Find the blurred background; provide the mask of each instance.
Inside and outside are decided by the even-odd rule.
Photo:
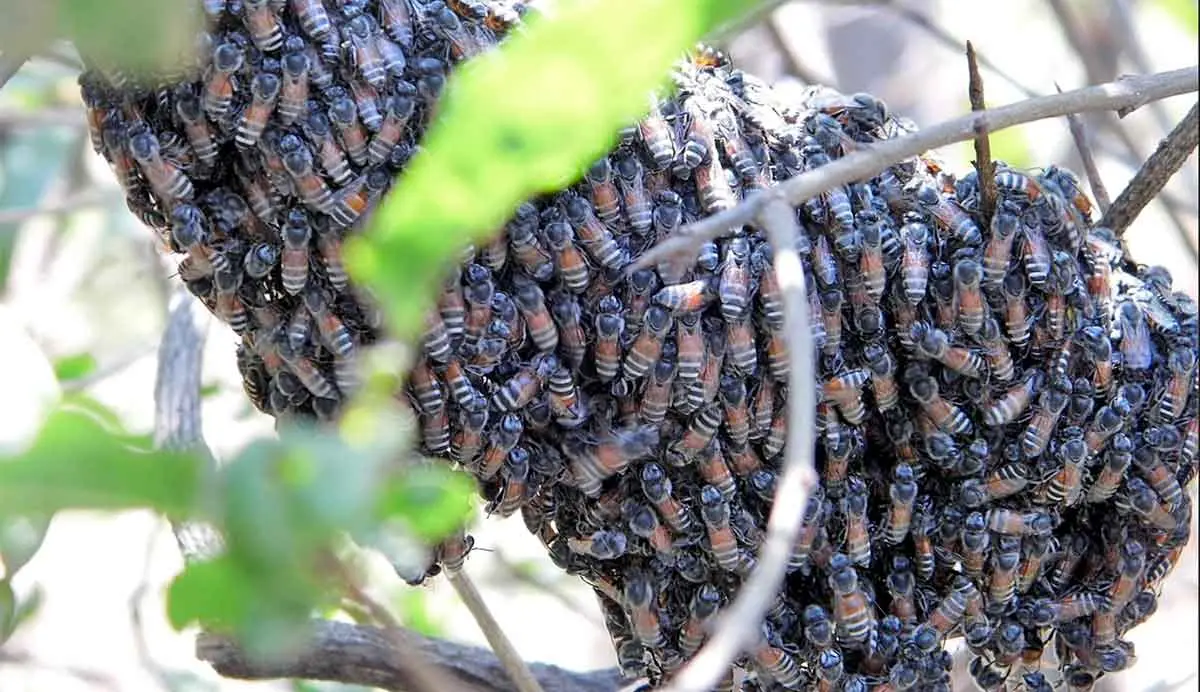
[[[38,407],[56,387],[85,392],[118,412],[134,433],[152,430],[156,349],[173,289],[174,261],[160,257],[148,231],[131,216],[104,161],[91,151],[70,57],[52,54],[29,61],[0,92],[0,414],[0,450],[38,423]],[[893,110],[927,126],[968,111],[964,40],[971,40],[979,53],[989,106],[1110,80],[1121,74],[1187,67],[1197,60],[1197,0],[1009,0],[1001,4],[961,0],[909,0],[905,2],[797,2],[786,4],[727,43],[740,66],[785,89],[819,81],[847,92],[866,91],[883,98]],[[147,512],[113,514],[65,513],[55,517],[41,550],[13,581],[18,600],[36,599],[36,612],[0,650],[0,690],[330,690],[350,687],[310,683],[247,683],[222,680],[192,657],[193,632],[172,632],[163,615],[163,590],[183,564],[166,523]],[[615,664],[591,590],[558,571],[516,517],[475,526],[477,547],[466,567],[523,657],[583,671]],[[1140,661],[1133,670],[1101,680],[1098,691],[1197,690],[1197,554],[1194,540],[1165,586],[1157,616],[1131,634]],[[1157,202],[1146,210],[1126,235],[1137,261],[1167,266],[1182,290],[1197,296],[1197,168],[1194,154]],[[233,332],[215,323],[208,330],[204,372],[204,433],[215,453],[226,458],[256,436],[272,435],[272,422],[246,402],[235,367]],[[1144,107],[1121,120],[1108,113],[1083,118],[1103,181],[1115,199],[1138,166],[1195,101],[1193,94]],[[439,581],[418,589],[403,586],[382,561],[373,571],[377,593],[391,602],[407,626],[434,635],[484,646],[484,639],[448,584]],[[1056,163],[1083,171],[1065,120],[1047,120],[993,135],[992,155],[1022,169]],[[939,151],[952,170],[965,170],[973,156],[970,143]]]

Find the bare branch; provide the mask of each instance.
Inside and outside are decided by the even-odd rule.
[[[506,635],[503,629],[495,619],[483,598],[464,570],[453,571],[447,570],[448,579],[463,602],[471,613],[480,629],[501,662],[508,676],[514,683],[519,692],[543,692],[539,684]]]
[[[1107,211],[1099,225],[1111,227],[1118,236],[1122,234],[1183,164],[1196,148],[1200,137],[1200,103],[1193,105],[1189,112],[1160,144]]]
[[[997,195],[990,150],[990,143],[986,126],[980,122],[975,128],[974,144],[976,157],[975,165],[980,185],[980,216],[987,222],[991,219],[996,203]],[[969,79],[969,96],[972,112],[986,111],[982,78],[979,72],[976,53],[971,42],[967,41],[966,45]]]
[[[780,52],[784,56],[788,71],[806,84],[836,86],[834,79],[818,74],[805,64],[792,41],[787,34],[779,13],[773,12],[765,20],[765,24]]]
[[[209,461],[209,470],[215,470],[215,461],[203,438],[202,429],[200,391],[203,351],[210,316],[184,286],[179,286],[171,299],[167,324],[159,349],[155,391],[155,417],[154,436],[156,448],[193,452]],[[185,521],[172,524],[172,529],[185,559],[190,562],[210,557],[223,550],[223,542],[218,532],[207,524]]]
[[[757,215],[756,224],[766,230],[775,254],[774,268],[782,291],[784,306],[784,329],[788,336],[790,362],[787,435],[783,466],[758,563],[739,591],[736,600],[717,618],[711,637],[700,651],[678,674],[665,689],[669,692],[704,692],[711,689],[734,660],[759,634],[762,620],[783,581],[809,496],[817,481],[812,461],[814,438],[814,377],[812,336],[809,330],[807,293],[803,265],[795,248],[798,230],[795,212],[784,200],[768,198]]]
[[[1074,113],[1111,110],[1196,91],[1200,86],[1200,72],[1196,66],[1150,75],[1126,76],[1112,82],[1053,95],[1038,97],[960,117],[899,138],[878,142],[812,171],[806,172],[778,184],[727,210],[690,225],[645,253],[628,271],[652,265],[667,258],[692,252],[701,244],[751,222],[768,203],[777,200],[798,204],[835,186],[869,178],[895,163],[930,150],[972,138],[978,125],[982,125],[994,132],[1019,124]]]
[[[1066,118],[1068,122],[1069,129],[1079,154],[1094,197],[1102,212],[1106,212],[1111,204],[1111,200],[1101,177],[1090,146],[1088,142],[1087,131],[1082,119],[1076,114],[1068,114]],[[1061,87],[1056,83],[1055,85],[1058,93],[1062,93]]]
[[[396,643],[380,628],[333,621],[315,621],[312,625],[311,643],[306,653],[293,660],[269,662],[252,659],[230,639],[209,633],[199,635],[196,646],[196,657],[209,663],[221,675],[229,678],[251,680],[294,678],[333,681],[410,692],[416,688],[408,669],[394,665]],[[427,638],[406,631],[400,639],[401,645],[413,655],[420,655],[444,671],[464,690],[470,692],[515,692],[498,659],[484,649]],[[552,665],[532,664],[531,670],[546,692],[613,692],[624,682],[616,668],[586,673],[574,673]]]

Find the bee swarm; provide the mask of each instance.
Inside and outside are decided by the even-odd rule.
[[[923,156],[808,201],[797,210],[816,348],[820,487],[807,506],[787,579],[735,679],[742,689],[950,690],[947,638],[962,636],[975,655],[970,671],[981,689],[1051,689],[1039,667],[1044,648],[1053,644],[1064,679],[1074,691],[1135,662],[1124,633],[1154,613],[1158,589],[1187,542],[1197,445],[1197,308],[1162,269],[1134,265],[1109,230],[1092,226],[1090,206],[1074,174],[1055,166],[1035,175],[1000,165],[994,176],[1000,200],[992,219],[981,218],[976,174],[957,179]],[[694,262],[668,262],[624,276],[629,263],[686,224],[735,205],[743,196],[912,127],[874,98],[812,87],[802,103],[781,103],[767,85],[702,49],[677,66],[673,93],[655,99],[649,117],[621,131],[620,144],[568,190],[522,204],[496,241],[471,250],[444,285],[407,386],[426,454],[447,457],[475,474],[494,514],[520,514],[557,564],[595,587],[623,670],[658,681],[676,671],[702,644],[713,615],[735,597],[763,538],[786,433],[788,350],[771,247],[752,227],[701,247]],[[205,0],[208,28],[192,72],[145,82],[99,67],[80,77],[95,147],[111,163],[133,211],[183,258],[178,271],[190,290],[243,337],[236,356],[249,398],[269,415],[330,420],[355,388],[355,354],[380,336],[379,313],[345,275],[339,251],[414,152],[452,63],[486,50],[516,26],[522,3],[395,0]],[[439,548],[443,567],[458,570],[471,542],[461,534]]]

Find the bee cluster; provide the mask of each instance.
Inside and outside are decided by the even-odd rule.
[[[1157,589],[1187,543],[1197,448],[1197,308],[1161,268],[1134,266],[1111,231],[1095,227],[1076,176],[1055,166],[1035,175],[999,165],[996,210],[984,219],[976,173],[957,179],[921,156],[805,202],[797,211],[816,351],[820,487],[808,504],[787,579],[735,679],[744,689],[949,690],[947,638],[962,636],[975,655],[970,670],[981,689],[1050,689],[1038,666],[1051,643],[1068,686],[1078,690],[1135,660],[1123,634],[1155,612]],[[702,246],[695,257],[628,272],[632,261],[688,223],[731,207],[748,194],[913,127],[872,97],[814,88],[790,104],[712,50],[699,50],[677,66],[672,92],[653,99],[649,117],[621,131],[620,144],[568,190],[521,204],[495,241],[469,250],[443,286],[404,393],[419,418],[422,448],[473,472],[494,514],[520,514],[557,564],[595,587],[621,664],[630,675],[668,676],[701,646],[715,614],[735,596],[763,539],[786,434],[789,355],[771,245],[752,227]],[[492,45],[515,25],[522,3],[396,0],[215,0],[202,3],[209,20],[195,72],[146,83],[98,68],[80,78],[96,149],[110,161],[133,209],[182,259],[178,273],[193,293],[243,337],[237,357],[249,399],[271,416],[331,419],[355,388],[355,354],[379,336],[379,313],[341,268],[340,250],[414,152],[451,65]],[[459,569],[472,541],[461,533],[438,548],[441,566]]]

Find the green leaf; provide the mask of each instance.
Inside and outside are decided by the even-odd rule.
[[[431,464],[409,469],[390,482],[380,501],[381,519],[400,519],[417,537],[431,542],[440,540],[464,524],[471,514],[471,500],[475,492],[474,480],[466,474],[452,470],[443,464]]]
[[[69,508],[96,509],[119,509],[150,507],[171,516],[184,516],[192,510],[196,496],[201,466],[193,456],[170,452],[143,453],[130,450],[128,443],[144,441],[126,436],[112,425],[111,414],[84,398],[62,403],[49,415],[34,443],[26,452],[6,460],[0,456],[0,512],[9,515],[39,515]]]
[[[210,383],[212,384],[203,385],[200,389],[200,398],[205,399],[218,395],[221,391],[221,385],[218,383]]]
[[[230,630],[236,627],[256,597],[252,581],[246,578],[233,559],[228,556],[221,556],[209,561],[191,563],[176,577],[168,588],[167,601],[167,613],[169,622],[178,630],[196,622],[215,629]]]
[[[447,264],[463,247],[494,232],[521,201],[539,193],[556,190],[578,177],[580,170],[610,148],[617,128],[645,113],[648,93],[663,82],[671,63],[700,36],[755,3],[726,0],[612,0],[603,3],[577,0],[559,4],[552,19],[537,17],[499,49],[467,63],[451,81],[419,154],[374,216],[368,232],[346,244],[346,261],[357,278],[375,290],[386,308],[391,325],[402,338],[419,334],[435,285]]]
[[[9,579],[0,580],[0,646],[11,637],[16,625],[17,601]]]
[[[205,26],[197,3],[175,3],[158,0],[58,0],[57,27],[60,35],[73,41],[83,56],[104,65],[119,65],[122,70],[133,72],[146,71],[161,73],[183,65],[195,43],[195,36]]]
[[[81,379],[89,375],[97,369],[97,363],[94,357],[87,352],[59,358],[54,364],[55,373],[58,380],[62,382]]]
[[[6,579],[15,574],[34,556],[44,540],[50,519],[48,514],[38,516],[19,516],[0,518],[0,557],[3,561]]]

